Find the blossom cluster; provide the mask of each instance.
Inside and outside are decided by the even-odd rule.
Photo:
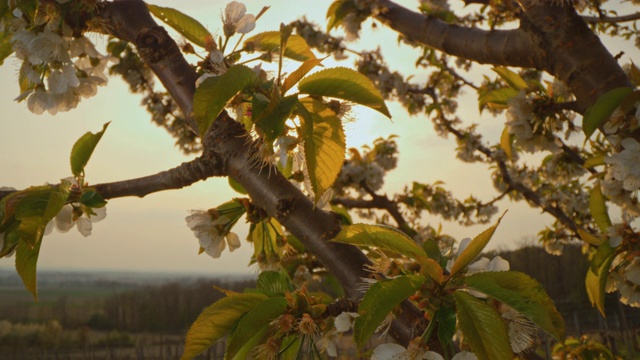
[[[35,18],[36,24],[27,23],[21,11],[16,8],[13,13],[14,17],[10,23],[4,25],[12,30],[12,49],[22,62],[20,69],[21,93],[15,100],[21,101],[26,99],[28,109],[35,114],[65,112],[77,107],[82,98],[89,98],[97,94],[97,87],[105,85],[108,80],[104,70],[111,58],[100,54],[88,38],[77,34],[63,21],[59,12],[53,12],[45,19]]]

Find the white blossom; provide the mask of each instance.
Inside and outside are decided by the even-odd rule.
[[[236,33],[246,34],[254,29],[256,25],[256,19],[254,15],[250,14],[246,14],[246,7],[244,4],[237,1],[233,1],[228,3],[225,9],[225,15],[223,21],[225,35],[229,37]]]
[[[503,304],[500,308],[501,315],[503,319],[507,320],[509,340],[510,340],[510,345],[514,353],[519,353],[526,350],[532,346],[537,333],[539,329],[537,325],[520,313],[509,307]]]
[[[52,70],[47,79],[48,91],[53,94],[61,94],[65,93],[71,89],[79,86],[80,82],[76,75],[76,71],[74,66],[67,64],[68,65],[63,65],[60,69]]]
[[[187,226],[191,229],[198,240],[201,248],[210,256],[214,258],[219,258],[223,250],[229,245],[229,251],[232,252],[241,246],[241,243],[238,235],[225,229],[225,225],[231,221],[226,217],[221,216],[214,220],[208,211],[192,210],[190,215],[186,217]]]
[[[562,255],[564,247],[564,244],[560,241],[548,240],[550,241],[545,241],[544,244],[545,251],[549,254],[553,255],[558,256]]]
[[[68,44],[66,40],[54,32],[50,31],[44,31],[37,34],[27,45],[28,58],[29,62],[35,65],[44,64],[53,62],[70,63],[70,58],[67,50],[68,48]]]
[[[91,208],[94,214],[89,215],[84,212],[80,214],[80,210],[72,204],[65,204],[58,214],[47,225],[44,232],[46,235],[50,234],[54,226],[60,233],[65,233],[72,229],[76,225],[78,230],[85,238],[92,234],[92,223],[102,221],[106,216],[106,207],[96,208]]]
[[[334,325],[337,332],[342,333],[349,331],[352,327],[352,323],[355,318],[359,316],[357,313],[349,312],[343,312],[334,318]]]
[[[620,152],[612,155],[605,158],[605,162],[611,165],[608,170],[616,180],[622,181],[624,189],[628,191],[634,191],[640,188],[640,165],[640,143],[636,140],[632,138],[625,138],[620,142],[624,149]]]
[[[634,257],[630,264],[625,267],[626,279],[637,286],[640,286],[640,256],[635,256],[637,257]]]
[[[519,94],[508,100],[509,107],[506,113],[508,132],[515,136],[515,143],[519,145],[524,151],[533,153],[540,150],[548,150],[554,152],[559,148],[556,143],[542,136],[534,134],[531,122],[534,121],[533,106],[530,100],[526,96],[526,92],[522,91]]]

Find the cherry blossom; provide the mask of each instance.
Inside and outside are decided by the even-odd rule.
[[[245,34],[253,30],[256,25],[256,19],[254,15],[250,14],[246,14],[246,7],[244,4],[237,1],[233,1],[228,3],[225,9],[224,20],[223,18],[225,36],[229,37],[237,33]]]
[[[214,220],[209,211],[192,210],[190,215],[186,217],[187,226],[191,229],[198,240],[201,248],[210,256],[214,258],[219,258],[223,250],[229,245],[229,251],[232,252],[241,246],[240,240],[237,234],[230,232],[228,226],[230,219],[225,216],[220,216]]]

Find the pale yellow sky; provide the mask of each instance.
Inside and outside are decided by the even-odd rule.
[[[18,62],[10,57],[0,69],[0,78],[5,85],[0,88],[0,108],[3,114],[0,124],[0,166],[0,186],[11,186],[19,189],[48,182],[53,183],[71,175],[68,162],[70,149],[77,138],[88,131],[97,132],[107,120],[112,122],[86,169],[87,181],[94,183],[122,180],[152,174],[178,165],[192,158],[181,154],[173,145],[173,139],[164,131],[151,124],[147,113],[139,106],[140,97],[129,93],[124,83],[117,78],[111,79],[107,87],[100,88],[97,96],[81,102],[77,109],[55,116],[30,114],[25,104],[12,101],[18,94],[17,78]],[[130,270],[176,272],[196,272],[214,274],[255,272],[247,267],[252,250],[250,244],[244,241],[241,248],[233,253],[225,251],[220,259],[215,260],[205,255],[198,256],[198,243],[184,221],[188,210],[214,207],[236,195],[228,188],[226,179],[216,178],[201,182],[185,189],[152,194],[143,199],[133,198],[115,199],[107,205],[108,218],[94,225],[92,237],[84,238],[74,229],[65,234],[54,233],[44,238],[39,261],[39,269]],[[409,118],[399,104],[389,103],[393,122],[372,111],[357,108],[358,122],[346,124],[349,146],[359,147],[381,136],[399,135],[400,159],[398,168],[389,174],[383,191],[392,194],[413,181],[432,183],[440,179],[462,199],[473,193],[485,201],[495,196],[486,166],[465,164],[455,159],[455,141],[442,139],[435,135],[431,123],[423,116]],[[510,209],[489,247],[510,247],[523,237],[535,235],[552,218],[522,204],[512,204],[502,201],[500,210]],[[297,1],[279,0],[267,2],[272,6],[258,23],[257,32],[277,29],[280,22],[288,22],[302,16],[322,24],[329,1]],[[405,74],[416,73],[413,65],[418,53],[407,47],[398,47],[396,34],[384,28],[354,46],[371,48],[381,45],[390,67],[399,67]],[[175,7],[199,20],[214,33],[220,26],[220,15],[226,2],[165,0],[149,2],[159,5]],[[485,141],[497,141],[504,126],[504,117],[494,118],[484,115],[480,122]],[[445,224],[444,231],[458,238],[475,236],[489,225],[464,228],[455,224]],[[477,95],[469,93],[460,104],[461,111],[473,122],[480,118],[477,109]],[[266,1],[245,0],[249,13],[257,13]],[[2,258],[0,268],[13,268],[14,259]],[[247,235],[247,226],[239,224],[235,229],[242,239]],[[417,7],[417,1],[399,1],[409,7]],[[434,227],[441,221],[437,218],[426,218]]]

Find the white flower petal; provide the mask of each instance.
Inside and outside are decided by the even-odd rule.
[[[487,271],[495,272],[502,271],[509,271],[510,269],[510,265],[508,261],[504,259],[499,256],[495,256],[491,261],[487,268]]]
[[[341,333],[349,331],[351,328],[351,316],[346,312],[342,312],[341,314],[334,318],[334,325],[335,327],[337,332]]]
[[[426,351],[423,355],[423,359],[428,360],[444,360],[443,356],[438,353],[431,351]]]
[[[222,236],[219,236],[215,238],[214,237],[213,241],[209,247],[205,248],[205,252],[210,256],[214,258],[218,258],[220,257],[222,252],[225,248],[226,247],[226,243],[223,238]]]
[[[236,27],[236,32],[243,34],[245,34],[251,31],[256,27],[255,16],[251,14],[246,14],[248,15],[243,16],[237,24]]]
[[[64,233],[68,231],[74,227],[75,223],[73,220],[73,209],[71,205],[67,204],[61,210],[55,217],[55,225],[58,231]]]
[[[87,236],[91,235],[92,229],[92,222],[87,218],[83,216],[77,219],[77,225],[78,231],[85,237],[89,237]]]
[[[389,343],[379,345],[375,348],[371,357],[371,360],[389,360],[393,359],[398,355],[406,352],[406,348],[405,348],[398,344]]]
[[[224,24],[232,24],[235,26],[242,18],[246,12],[246,7],[244,4],[237,1],[232,1],[228,3],[225,9],[225,15]]]
[[[229,247],[229,251],[232,252],[241,246],[241,242],[237,234],[231,232],[226,235],[226,237]]]
[[[477,360],[477,358],[475,354],[470,352],[462,351],[454,356],[452,359],[453,360]]]

